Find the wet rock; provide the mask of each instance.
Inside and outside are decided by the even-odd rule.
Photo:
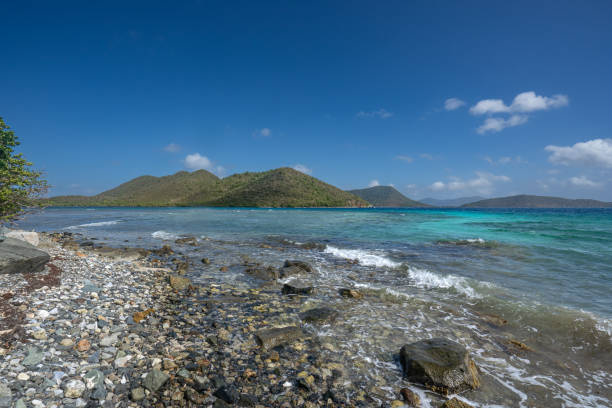
[[[441,407],[442,408],[473,408],[473,406],[469,404],[462,401],[455,397],[451,399],[446,401]]]
[[[313,272],[313,270],[312,266],[308,263],[303,261],[295,260],[286,260],[284,263],[284,267],[297,267],[301,269],[305,272]]]
[[[173,289],[181,291],[187,289],[191,284],[191,282],[189,278],[184,277],[176,275],[172,275],[169,277],[169,281],[170,285]]]
[[[27,273],[43,271],[45,266],[50,259],[49,254],[24,241],[13,238],[7,238],[0,242],[0,274]]]
[[[423,384],[434,391],[444,394],[459,392],[469,389],[474,389],[480,387],[480,381],[477,369],[475,364],[464,347],[452,341],[441,338],[436,338],[421,341],[403,346],[400,351],[400,361],[406,378],[412,381]]]
[[[321,307],[317,308],[310,309],[300,314],[300,318],[307,323],[330,322],[334,321],[338,315],[337,311],[328,307]]]
[[[304,337],[302,329],[296,326],[289,326],[289,327],[265,329],[257,331],[255,335],[256,339],[259,346],[265,349],[270,349],[280,345],[290,343]]]
[[[202,258],[201,262],[206,265],[209,265],[211,262],[209,258]]]
[[[86,388],[85,384],[79,380],[71,380],[67,382],[63,385],[64,393],[65,398],[78,398],[82,395]]]
[[[339,290],[339,294],[343,297],[350,298],[359,299],[363,298],[363,294],[360,292],[356,290],[352,289],[343,288]]]
[[[178,244],[186,245],[197,246],[198,244],[197,238],[193,237],[185,237],[174,240],[177,245]]]
[[[143,257],[143,251],[137,248],[122,248],[102,247],[98,247],[93,250],[99,255],[117,261],[122,261],[129,262],[134,261]]]
[[[275,280],[279,278],[279,273],[277,269],[269,266],[268,267],[258,266],[252,266],[245,269],[245,273],[255,278],[263,280]]]
[[[507,320],[500,317],[496,315],[484,314],[480,316],[488,323],[494,326],[496,326],[500,327],[505,325],[508,323]]]
[[[234,386],[230,385],[223,385],[215,391],[213,395],[217,397],[230,404],[233,404],[239,401],[240,396],[238,392]]]
[[[522,351],[531,351],[529,352],[535,351],[530,347],[528,346],[524,343],[517,340],[512,339],[508,341],[510,342],[509,343],[518,349]]]
[[[401,396],[402,395],[403,399],[408,406],[416,408],[420,407],[420,397],[415,393],[409,389],[407,388],[402,388],[400,391]]]
[[[282,293],[286,295],[305,295],[310,294],[313,290],[313,286],[306,282],[299,280],[294,280],[284,284],[282,289]]]
[[[170,377],[165,373],[158,369],[153,369],[148,373],[143,381],[143,386],[153,393],[160,389]]]

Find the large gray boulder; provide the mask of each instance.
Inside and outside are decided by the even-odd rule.
[[[0,274],[26,273],[33,272],[39,272],[43,270],[50,257],[47,253],[38,249],[32,245],[24,241],[8,237],[0,242]]]
[[[406,378],[411,381],[422,384],[436,392],[446,395],[480,387],[479,375],[475,364],[464,347],[452,341],[441,338],[435,338],[404,345],[400,351],[400,361]]]

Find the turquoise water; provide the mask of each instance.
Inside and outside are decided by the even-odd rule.
[[[307,209],[120,208],[49,208],[20,222],[17,227],[42,231],[68,231],[115,246],[158,247],[166,243],[176,247],[174,240],[181,236],[198,236],[201,246],[179,248],[193,263],[192,278],[203,285],[222,282],[247,286],[258,285],[237,266],[223,274],[198,262],[204,255],[223,265],[238,265],[244,256],[268,265],[280,265],[284,259],[295,258],[311,262],[317,270],[311,278],[317,289],[307,304],[325,303],[342,310],[342,321],[317,333],[349,360],[359,361],[363,371],[354,373],[355,377],[385,384],[390,395],[404,384],[396,364],[396,354],[402,344],[434,336],[448,337],[469,347],[485,378],[483,390],[462,396],[476,406],[606,407],[612,405],[612,226],[612,210],[569,210]],[[350,307],[336,294],[339,287],[353,287],[367,294],[364,301]],[[422,389],[408,385],[421,395],[425,406],[438,406],[440,401]],[[510,340],[522,341],[534,350],[527,352],[514,349]],[[507,320],[503,325],[491,324],[491,316]]]

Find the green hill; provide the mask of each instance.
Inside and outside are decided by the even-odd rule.
[[[91,197],[81,196],[59,196],[48,199],[47,204],[53,206],[219,206],[242,207],[366,207],[370,204],[354,195],[290,168],[281,168],[264,172],[250,172],[237,174],[221,179],[203,169],[190,173],[184,171],[165,177],[142,176],[122,184],[115,188]]]
[[[376,207],[393,207],[397,208],[416,207],[429,207],[429,205],[409,199],[393,187],[391,186],[378,186],[364,189],[350,190],[349,192],[363,199]]]
[[[516,195],[516,196],[488,199],[475,202],[463,205],[462,208],[612,208],[612,203],[588,199],[569,199],[554,197],[527,195]]]

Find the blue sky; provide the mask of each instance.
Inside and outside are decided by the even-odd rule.
[[[22,140],[21,152],[46,173],[55,194],[95,194],[141,174],[164,175],[185,169],[206,168],[220,175],[293,166],[345,189],[391,184],[410,197],[496,196],[523,193],[595,198],[612,201],[612,27],[612,2],[581,2],[323,1],[234,2],[230,1],[123,2],[11,2],[0,0],[3,20],[0,26],[0,114]]]

